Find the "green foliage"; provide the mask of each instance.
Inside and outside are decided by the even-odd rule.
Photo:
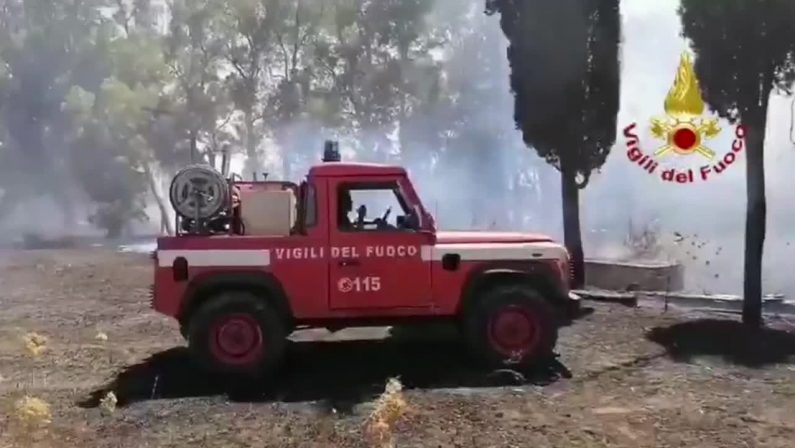
[[[6,0],[1,3],[2,13],[0,20],[0,55],[2,79],[0,83],[0,121],[4,128],[6,152],[3,167],[13,167],[14,175],[1,177],[4,187],[17,192],[13,197],[22,200],[41,194],[53,196],[62,207],[65,215],[71,215],[71,201],[69,195],[73,185],[64,169],[71,156],[70,148],[62,146],[69,128],[70,117],[60,106],[74,85],[90,91],[97,89],[106,72],[103,56],[104,47],[111,29],[99,9],[107,4],[99,0],[78,2],[74,4],[49,0],[16,1]]]
[[[620,17],[618,0],[560,0],[553,2],[538,0],[515,2],[508,0],[487,0],[487,11],[499,12],[503,31],[510,42],[508,56],[511,68],[511,87],[515,96],[515,120],[527,145],[536,149],[540,156],[559,169],[564,161],[580,178],[579,186],[584,188],[591,173],[603,164],[615,141],[616,121],[619,104],[619,71]]]
[[[442,121],[447,125],[439,129],[439,120],[423,120],[423,113],[417,114],[409,120],[407,133],[420,141],[409,144],[427,150],[423,145],[440,139],[439,147],[444,148],[439,158],[439,169],[453,172],[466,172],[467,167],[476,166],[478,182],[474,185],[471,178],[449,174],[464,201],[461,206],[479,210],[479,215],[505,221],[495,216],[509,209],[502,200],[508,195],[508,176],[502,155],[512,148],[515,130],[506,111],[510,109],[511,104],[497,101],[504,88],[505,78],[501,71],[505,55],[496,50],[502,46],[502,36],[498,28],[490,29],[483,25],[490,18],[478,13],[475,18],[461,23],[467,27],[467,31],[459,32],[459,39],[450,44],[452,56],[445,63],[445,84],[432,87],[432,94],[438,98],[422,105],[437,104],[434,113],[442,112]],[[427,158],[427,154],[415,154],[415,159]]]
[[[151,120],[149,111],[157,105],[162,80],[154,77],[155,72],[162,74],[166,72],[154,65],[143,64],[139,66],[121,64],[113,66],[118,70],[105,79],[96,93],[87,92],[76,86],[66,97],[64,109],[72,114],[74,125],[72,145],[72,168],[83,189],[97,205],[97,209],[89,221],[106,230],[111,237],[119,236],[128,221],[147,219],[143,212],[147,187],[144,166],[152,161],[152,150],[147,143],[146,137]],[[130,43],[124,38],[110,46],[127,52],[130,48]],[[127,79],[130,85],[120,80]]]
[[[734,121],[750,113],[758,113],[759,104],[765,103],[772,88],[785,93],[791,93],[795,76],[795,2],[788,0],[726,0],[718,2],[706,0],[683,0],[679,11],[682,21],[683,33],[691,42],[696,55],[695,68],[700,80],[704,97],[709,106],[721,116]]]
[[[586,186],[593,171],[602,166],[615,142],[620,88],[619,52],[621,23],[618,0],[529,0],[518,2],[511,0],[486,0],[487,13],[499,12],[501,27],[509,41],[508,56],[511,70],[510,83],[515,98],[514,119],[523,136],[524,143],[561,172],[563,208],[564,239],[574,264],[574,286],[581,286],[584,281],[584,263],[580,227],[578,190]]]
[[[79,189],[98,204],[100,210],[124,210],[120,223],[142,215],[144,185],[138,178],[145,150],[132,142],[141,140],[138,132],[147,116],[142,111],[158,94],[160,87],[152,84],[164,71],[151,56],[161,53],[159,45],[153,36],[123,37],[115,24],[100,10],[112,4],[104,1],[63,2],[36,0],[22,2],[6,0],[1,3],[0,38],[0,132],[2,136],[0,188],[4,191],[0,206],[4,210],[41,194],[50,195],[63,207],[65,216],[72,216],[73,191]],[[97,221],[108,223],[114,221],[106,218]]]
[[[789,0],[728,0],[720,2],[701,0],[683,0],[679,11],[683,27],[683,34],[690,39],[696,56],[695,68],[705,98],[711,109],[732,122],[742,120],[746,130],[746,210],[743,307],[743,322],[757,328],[762,322],[762,267],[767,215],[765,180],[764,146],[770,93],[775,89],[783,93],[792,93],[795,76],[795,3]]]
[[[397,121],[401,121],[420,105],[433,101],[440,73],[438,63],[429,55],[443,43],[425,21],[435,2],[431,0],[417,0],[405,1],[389,0],[377,2],[343,0],[332,2],[331,20],[324,21],[324,31],[316,44],[315,57],[319,66],[318,98],[335,108],[341,123],[349,123],[350,129],[363,146],[361,154],[366,158],[385,159],[386,133]],[[328,108],[317,107],[327,119],[333,115]]]
[[[491,94],[471,82],[465,54],[477,37],[466,17],[480,10],[477,2],[447,2],[442,6],[434,0],[169,0],[167,28],[158,29],[163,18],[151,0],[86,0],[75,2],[48,0],[0,0],[0,205],[4,208],[12,188],[23,184],[22,194],[48,194],[60,199],[72,187],[98,207],[91,221],[115,236],[132,220],[140,220],[151,190],[157,190],[152,172],[170,173],[192,160],[213,161],[221,150],[243,151],[259,172],[263,169],[265,143],[274,142],[280,148],[285,171],[316,158],[319,142],[330,134],[353,137],[361,158],[383,160],[394,157],[392,134],[397,129],[402,158],[410,163],[429,167],[444,146],[493,146],[499,142],[472,138],[471,128]],[[485,61],[476,68],[482,81],[492,77]],[[462,52],[453,64],[449,52]]]
[[[177,133],[181,135],[181,148],[186,154],[178,161],[182,164],[202,160],[202,147],[215,134],[218,121],[230,113],[229,93],[225,88],[220,72],[225,68],[223,64],[227,46],[224,32],[224,19],[225,3],[219,0],[175,0],[170,3],[171,18],[168,32],[164,40],[164,56],[170,72],[175,81],[167,101],[168,109],[164,112],[171,116]]]

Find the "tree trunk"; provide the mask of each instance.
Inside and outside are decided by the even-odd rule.
[[[163,199],[158,192],[157,183],[153,173],[148,163],[144,163],[144,169],[150,189],[160,211],[161,227],[161,233],[164,227],[169,236],[174,235],[174,230],[171,219]]]
[[[63,212],[63,222],[62,224],[64,229],[68,229],[68,232],[74,233],[77,222],[77,215],[75,209],[75,204],[71,194],[71,189],[63,182],[61,182],[53,196]]]
[[[561,159],[561,169],[562,203],[564,235],[564,243],[570,255],[573,266],[573,274],[572,288],[582,288],[585,282],[584,256],[583,251],[581,234],[579,210],[579,191],[576,181],[576,171]]]
[[[217,161],[217,157],[215,152],[213,151],[208,151],[206,155],[207,160],[210,166],[219,171],[221,171],[217,165],[216,166]]]
[[[762,326],[762,263],[764,243],[766,231],[766,207],[764,157],[764,142],[766,123],[767,101],[764,101],[761,109],[745,122],[746,136],[746,172],[747,206],[745,231],[743,322],[748,326],[757,328]]]
[[[117,217],[109,217],[106,224],[106,232],[105,239],[110,240],[118,240],[122,235],[122,230],[124,225],[123,221]]]
[[[259,172],[262,168],[257,151],[256,139],[254,138],[255,126],[253,112],[247,110],[244,114],[244,121],[246,134],[245,145],[247,159],[245,163],[246,171],[248,172],[243,173],[243,177],[251,176],[257,173],[257,177],[259,177]]]
[[[294,136],[291,130],[291,126],[277,126],[273,134],[276,145],[280,153],[281,167],[282,171],[281,175],[283,180],[289,180],[292,172],[292,162],[291,151],[295,146]]]
[[[291,148],[294,147],[294,142],[292,132],[292,126],[284,127],[277,133],[277,142],[280,148],[282,168],[282,175],[284,180],[290,180],[292,172],[292,167]]]
[[[200,161],[200,157],[198,153],[198,130],[192,129],[189,135],[190,160],[191,165]]]
[[[290,180],[291,172],[291,162],[289,153],[289,149],[286,145],[281,148],[282,154],[282,162],[283,180]]]

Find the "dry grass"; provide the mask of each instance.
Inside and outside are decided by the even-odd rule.
[[[9,406],[9,403],[2,403],[8,416],[5,423],[7,430],[6,436],[10,439],[12,446],[39,446],[48,433],[48,427],[52,422],[52,412],[50,404],[42,399],[28,395],[24,395]],[[21,342],[28,354],[33,357],[40,357],[47,349],[48,338],[35,332],[30,332],[21,337]]]
[[[377,401],[374,409],[366,421],[364,431],[369,443],[375,448],[391,448],[395,447],[394,436],[395,427],[407,410],[408,406],[402,391],[402,385],[398,379],[392,378],[387,383],[384,391]]]
[[[52,423],[52,414],[48,403],[38,398],[32,397],[26,395],[15,403],[15,415],[18,422],[27,428],[35,429],[44,427]]]
[[[111,414],[116,411],[116,406],[118,402],[116,395],[110,390],[100,401],[100,408],[107,413]]]
[[[38,356],[47,350],[47,344],[48,340],[45,336],[32,332],[27,334],[23,337],[23,341],[26,348],[29,353],[34,356]]]
[[[6,446],[5,443],[9,443],[11,447],[33,447],[52,446],[50,439],[49,427],[53,420],[50,404],[39,398],[26,395],[14,402],[10,409],[6,409],[7,418],[5,420],[6,431],[0,431],[0,446]]]
[[[609,446],[625,448],[747,446],[789,448],[795,435],[794,360],[756,369],[743,368],[721,358],[698,356],[689,364],[658,355],[663,348],[643,337],[651,327],[666,327],[695,317],[672,310],[662,315],[656,310],[594,303],[595,312],[562,330],[558,347],[561,362],[574,373],[573,379],[562,379],[537,387],[481,388],[480,380],[470,382],[471,374],[458,371],[454,356],[427,349],[420,343],[409,350],[379,344],[377,350],[392,350],[380,360],[390,365],[378,370],[357,344],[315,363],[296,356],[290,375],[306,377],[278,390],[279,395],[266,402],[229,400],[194,379],[192,371],[157,362],[140,370],[134,366],[183,344],[175,323],[149,310],[146,286],[151,279],[150,259],[82,250],[20,254],[0,270],[4,282],[3,311],[0,317],[0,371],[7,378],[0,385],[0,448],[247,446],[267,448],[460,447],[546,447]],[[396,379],[389,382],[376,404],[359,406],[373,384],[384,385],[386,371],[413,386],[409,394]],[[74,405],[98,390],[103,398],[99,409],[87,409]],[[108,395],[106,384],[122,372],[124,385]],[[336,375],[342,364],[358,370],[354,388],[348,374]],[[311,348],[313,357],[332,348]],[[157,380],[158,399],[152,399],[151,389]],[[49,416],[35,400],[48,404]],[[107,340],[96,335],[101,330],[107,332]],[[340,412],[327,410],[329,402]]]

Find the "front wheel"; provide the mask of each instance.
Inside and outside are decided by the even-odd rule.
[[[271,372],[277,367],[285,351],[287,334],[284,322],[266,301],[247,292],[230,292],[211,298],[199,308],[191,319],[188,328],[188,342],[190,350],[203,367],[212,372],[250,377],[257,377]]]
[[[470,346],[481,360],[493,367],[513,366],[523,368],[549,357],[552,353],[558,338],[558,328],[556,316],[550,304],[536,291],[528,287],[520,285],[510,285],[495,288],[485,293],[466,311],[463,320],[464,332]]]

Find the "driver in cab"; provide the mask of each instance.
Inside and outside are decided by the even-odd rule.
[[[359,205],[356,209],[356,216],[355,221],[351,220],[350,215],[353,209],[353,202],[350,189],[340,189],[338,193],[338,210],[337,217],[339,229],[345,231],[366,231],[395,229],[397,228],[389,224],[387,220],[392,210],[391,206],[387,207],[383,216],[370,221],[366,220],[367,212],[367,206],[363,204]]]
[[[355,223],[350,220],[350,214],[353,208],[353,202],[349,190],[340,190],[338,198],[338,227],[342,230],[346,231],[359,230],[365,230],[364,226],[367,209],[365,205],[360,205],[357,209],[357,218]]]
[[[338,198],[338,227],[342,230],[350,231],[354,229],[353,223],[350,220],[349,215],[352,210],[352,201],[350,193],[348,190],[340,190]]]

